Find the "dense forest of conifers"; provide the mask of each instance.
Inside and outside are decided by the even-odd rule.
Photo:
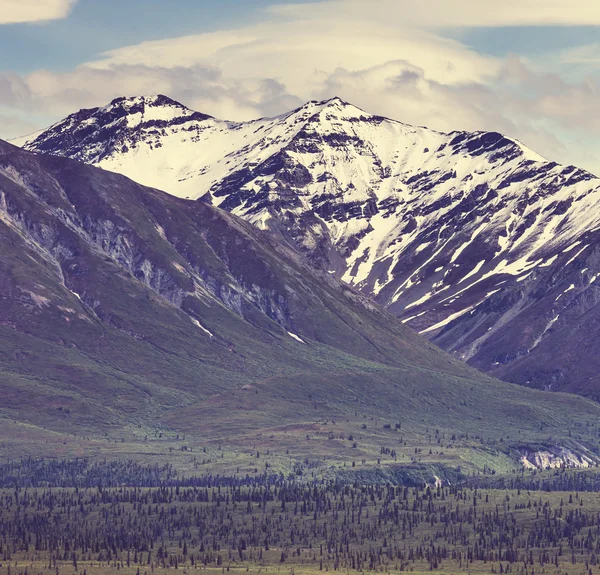
[[[47,573],[87,574],[117,570],[148,575],[158,570],[242,570],[283,569],[303,571],[432,571],[531,575],[556,574],[590,575],[600,572],[600,493],[592,491],[546,491],[549,477],[557,487],[597,475],[595,471],[583,473],[561,470],[511,479],[528,487],[485,489],[470,485],[409,487],[326,482],[301,483],[280,478],[203,478],[188,486],[177,485],[176,472],[169,467],[148,469],[132,464],[122,464],[122,477],[150,482],[151,476],[164,485],[155,487],[75,486],[6,487],[0,490],[0,573],[13,575]],[[42,474],[34,482],[39,484],[52,473],[66,483],[68,474],[90,481],[103,475],[110,467],[58,462],[53,467],[30,460],[28,468]],[[3,483],[16,480],[18,465],[7,463],[0,471]]]
[[[561,468],[553,470],[544,471],[524,472],[503,477],[486,476],[470,477],[461,482],[463,485],[491,489],[499,489],[539,491],[600,492],[600,469],[595,468],[575,470]]]
[[[193,486],[200,487],[253,485],[267,482],[272,483],[282,480],[278,477],[262,475],[252,476],[228,477],[209,475],[186,477],[167,463],[160,465],[144,465],[128,460],[92,462],[86,459],[69,460],[26,458],[0,462],[0,488],[57,487],[76,487],[80,488],[99,487],[136,487]]]

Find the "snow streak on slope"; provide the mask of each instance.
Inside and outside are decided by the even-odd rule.
[[[312,102],[283,116],[244,123],[225,122],[194,112],[163,96],[117,100],[104,108],[80,111],[24,144],[28,150],[62,155],[96,164],[181,197],[199,198],[291,239],[317,264],[376,299],[417,330],[481,367],[503,376],[499,368],[542,348],[557,326],[550,323],[579,292],[573,289],[557,300],[570,284],[594,287],[589,279],[600,272],[600,263],[593,261],[600,222],[600,181],[585,171],[548,162],[519,142],[495,133],[441,133],[369,114],[337,98],[323,102]],[[527,312],[539,301],[550,302],[538,309],[539,321]],[[511,344],[505,330],[518,329],[517,344]],[[570,268],[577,270],[577,282],[566,277]],[[498,346],[500,332],[505,343],[492,353],[489,346]]]

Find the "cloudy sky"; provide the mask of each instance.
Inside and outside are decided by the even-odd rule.
[[[339,96],[368,111],[440,130],[496,130],[519,139],[551,160],[575,164],[600,174],[600,0],[273,0],[0,0],[0,138],[7,139],[37,130],[81,108],[104,105],[116,96],[164,93],[197,110],[223,118],[241,120],[282,113],[310,100]]]

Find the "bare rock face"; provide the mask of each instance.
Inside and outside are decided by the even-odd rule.
[[[35,137],[17,142],[28,150],[69,157],[116,171],[177,196],[200,200],[235,214],[262,229],[274,231],[297,246],[318,267],[375,299],[409,326],[475,367],[509,381],[545,389],[577,391],[600,399],[600,356],[597,345],[600,211],[600,180],[587,172],[547,161],[518,142],[496,133],[441,133],[369,114],[339,99],[311,103],[280,117],[244,123],[225,122],[194,112],[163,96],[114,100],[108,107],[78,112]]]
[[[528,449],[521,450],[522,455],[521,460],[522,464],[525,469],[550,469],[573,468],[588,468],[595,464],[594,459],[589,457],[592,454],[579,453],[575,453],[567,448],[561,447],[548,448],[535,451]]]

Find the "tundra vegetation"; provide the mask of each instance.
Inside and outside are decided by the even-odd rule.
[[[50,466],[29,461],[23,467],[31,472],[25,486],[19,486],[19,465],[7,464],[0,466],[0,570],[1,575],[71,574],[86,575],[120,572],[133,575],[203,571],[213,574],[231,572],[297,574],[337,571],[349,572],[478,573],[529,575],[593,575],[600,572],[600,476],[596,469],[522,472],[510,476],[480,479],[468,477],[454,485],[417,483],[412,486],[322,479],[307,481],[275,475],[234,477],[212,476],[184,478],[169,466],[151,468],[124,462],[120,476],[110,464],[89,466],[78,462],[58,462]]]

